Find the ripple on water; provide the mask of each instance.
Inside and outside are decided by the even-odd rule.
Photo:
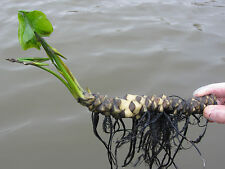
[[[122,96],[126,93],[148,94],[148,95],[165,93],[169,95],[174,94],[184,97],[191,96],[193,90],[205,84],[224,81],[225,63],[225,33],[224,0],[113,0],[64,0],[60,1],[54,0],[37,1],[11,0],[2,0],[0,14],[0,55],[2,59],[20,56],[43,56],[44,52],[34,50],[22,51],[19,46],[17,38],[17,10],[40,10],[46,13],[54,25],[54,32],[48,41],[69,59],[66,62],[84,87],[88,86],[92,91],[115,96]],[[19,169],[30,168],[34,169],[39,168],[59,169],[67,167],[72,168],[104,168],[108,167],[104,150],[101,144],[96,142],[91,129],[89,111],[75,103],[72,97],[66,90],[55,78],[32,67],[27,67],[2,61],[0,65],[1,88],[0,97],[0,105],[1,109],[0,118],[0,138],[11,135],[5,142],[0,142],[1,151],[0,158],[1,166],[5,169],[12,169],[15,165]],[[224,167],[224,135],[224,129],[214,125],[204,140],[201,150],[208,156],[207,168]],[[192,159],[193,155],[191,151],[183,160],[179,160],[185,167],[198,168],[199,160]],[[216,145],[217,151],[210,149],[210,144]],[[213,138],[220,138],[221,143],[217,144]],[[193,166],[185,165],[185,161],[192,162]],[[84,164],[83,159],[91,162]]]

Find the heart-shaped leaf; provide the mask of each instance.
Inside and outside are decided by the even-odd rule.
[[[53,28],[51,23],[43,12],[35,10],[35,11],[28,12],[24,11],[19,11],[18,14],[19,26],[18,33],[18,37],[21,47],[25,50],[31,48],[35,48],[40,49],[41,44],[38,42],[34,33],[35,32],[37,33],[41,36],[48,36],[53,32]]]

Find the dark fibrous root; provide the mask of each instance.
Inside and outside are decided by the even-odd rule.
[[[104,145],[107,150],[108,157],[111,169],[119,167],[118,162],[123,161],[122,167],[126,167],[128,165],[138,166],[143,162],[148,165],[150,169],[155,167],[159,169],[173,167],[177,169],[178,167],[175,163],[175,157],[180,150],[186,149],[193,147],[196,149],[202,159],[204,160],[196,144],[199,143],[205,134],[208,122],[202,116],[203,109],[208,105],[213,104],[217,104],[215,96],[211,95],[197,98],[193,98],[186,100],[176,96],[167,97],[165,96],[158,97],[154,96],[150,97],[144,96],[136,96],[131,99],[126,96],[123,101],[119,101],[119,98],[109,98],[105,96],[95,95],[91,95],[87,100],[80,100],[80,103],[88,107],[92,112],[93,131],[96,136]],[[198,130],[202,127],[202,133],[195,138],[191,138],[188,134],[190,130]],[[118,151],[124,147],[127,149],[125,155],[122,159]],[[104,139],[100,136],[103,132],[109,135],[108,139]],[[131,124],[125,123],[124,121],[128,113]],[[99,130],[98,125],[101,119],[102,131]],[[141,105],[137,112],[136,110],[138,103]],[[128,104],[124,100],[128,101],[130,105],[120,105],[123,104]],[[111,110],[113,106],[115,110]],[[127,106],[130,110],[126,110]]]

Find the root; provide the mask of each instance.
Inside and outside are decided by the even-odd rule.
[[[118,168],[119,157],[118,156],[119,149],[126,148],[127,152],[123,158],[123,162],[122,167],[132,164],[134,166],[138,166],[143,162],[148,165],[150,169],[152,169],[154,166],[159,169],[168,168],[172,166],[177,169],[178,168],[175,162],[175,158],[178,152],[183,149],[187,149],[193,147],[196,149],[203,161],[204,160],[196,144],[200,142],[206,131],[208,121],[202,118],[203,109],[208,105],[213,104],[217,104],[215,96],[212,95],[185,100],[176,96],[167,97],[163,95],[159,97],[154,96],[150,97],[146,96],[126,95],[123,99],[117,98],[110,98],[106,96],[85,93],[86,99],[80,99],[79,102],[83,105],[87,106],[92,113],[93,132],[96,136],[104,145],[107,150],[108,157],[111,169]],[[193,126],[199,128],[203,128],[202,133],[195,138],[189,138],[188,133],[188,129]],[[101,120],[103,132],[109,135],[108,139],[105,140],[100,136],[98,126],[100,118],[100,114],[102,114]],[[124,122],[124,118],[129,118],[132,120],[130,125]],[[189,148],[184,146],[189,143]]]

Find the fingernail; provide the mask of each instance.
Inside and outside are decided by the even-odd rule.
[[[199,90],[200,89],[196,89],[193,93],[193,96],[197,96],[197,94]]]
[[[216,118],[215,120],[215,116],[213,112],[215,111],[214,107],[212,106],[207,106],[204,111],[204,114],[207,119],[212,122],[215,122]]]
[[[193,92],[194,97],[195,96],[200,96],[201,94],[202,92],[203,94],[203,89],[205,88],[201,87],[197,89]]]

